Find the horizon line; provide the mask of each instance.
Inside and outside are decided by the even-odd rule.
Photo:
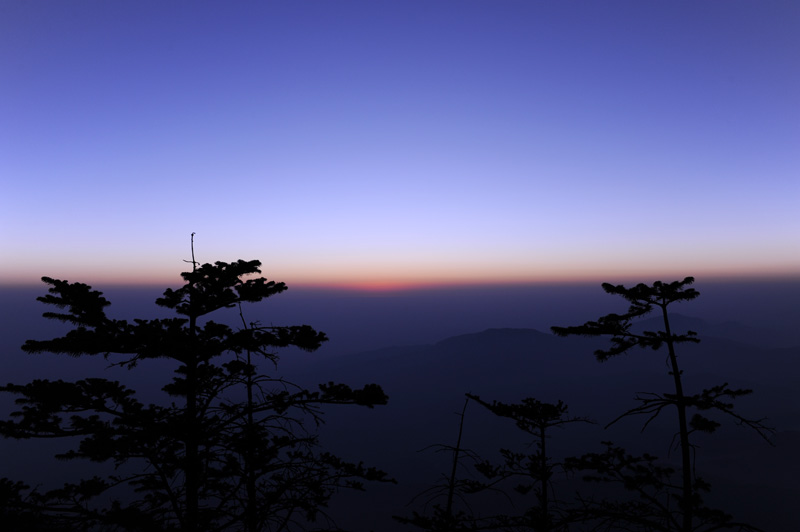
[[[660,275],[623,273],[618,275],[588,275],[572,277],[544,277],[536,279],[476,280],[459,279],[447,280],[377,280],[355,281],[342,280],[328,281],[308,281],[296,280],[290,282],[268,279],[277,282],[284,282],[289,289],[307,291],[351,292],[372,293],[397,293],[430,290],[451,290],[477,288],[500,288],[527,287],[548,285],[553,286],[600,285],[604,283],[631,285],[642,283],[651,284],[656,281],[670,282],[692,276],[696,283],[728,283],[747,282],[751,283],[800,282],[800,272],[744,272],[742,273],[702,273],[698,275]],[[137,281],[123,281],[101,278],[88,282],[84,280],[72,281],[88,284],[94,289],[105,288],[174,288],[183,284],[178,278],[172,283],[149,279],[144,279]],[[43,287],[41,279],[36,281],[28,280],[24,281],[4,280],[0,279],[0,289],[18,289]]]

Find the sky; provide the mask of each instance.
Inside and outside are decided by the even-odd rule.
[[[66,0],[33,2],[7,0],[0,5],[0,284],[35,284],[42,275],[91,283],[170,283],[187,267],[192,232],[197,261],[260,259],[266,276],[301,286],[385,287],[666,277],[800,277],[800,3],[740,1],[358,1],[194,2]]]

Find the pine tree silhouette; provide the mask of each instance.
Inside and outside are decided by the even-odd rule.
[[[708,416],[715,412],[725,414],[739,424],[752,428],[768,442],[773,429],[766,426],[763,419],[747,419],[734,410],[732,400],[750,394],[753,390],[729,388],[727,382],[692,394],[685,391],[676,348],[680,344],[700,342],[695,331],[677,335],[670,326],[668,307],[673,304],[694,300],[700,293],[689,287],[695,281],[691,276],[679,281],[665,283],[658,281],[651,286],[641,283],[631,288],[605,283],[601,286],[607,293],[623,297],[630,305],[625,314],[609,314],[579,326],[551,328],[556,335],[609,336],[611,347],[594,352],[598,361],[603,362],[634,348],[657,350],[666,346],[674,390],[664,393],[642,392],[635,397],[639,405],[625,412],[608,425],[632,415],[646,415],[645,427],[665,410],[674,408],[677,413],[677,435],[681,452],[680,481],[677,487],[670,484],[671,469],[656,466],[654,456],[634,457],[607,441],[605,453],[590,453],[572,464],[575,469],[590,469],[601,474],[590,475],[591,479],[618,482],[638,493],[642,500],[632,505],[617,505],[608,501],[590,505],[591,513],[618,528],[624,522],[638,530],[677,530],[684,532],[699,530],[735,529],[752,530],[749,526],[734,522],[728,514],[704,507],[700,493],[709,489],[708,484],[695,474],[694,451],[690,436],[696,431],[712,433],[720,426],[720,422]],[[633,321],[657,309],[661,313],[663,330],[636,332],[632,329]],[[661,496],[671,498],[678,501],[677,509],[659,500]]]
[[[333,527],[325,519],[325,509],[332,495],[341,488],[362,489],[366,480],[388,480],[384,472],[343,460],[320,449],[315,429],[325,404],[349,404],[370,407],[387,403],[387,397],[375,383],[359,389],[331,382],[312,392],[264,370],[277,367],[279,348],[292,346],[314,352],[328,338],[309,326],[262,326],[244,321],[241,303],[256,303],[287,290],[285,284],[259,277],[259,260],[198,265],[192,257],[192,270],[181,274],[185,284],[177,290],[167,289],[156,304],[173,310],[179,316],[165,319],[114,320],[106,316],[107,299],[87,285],[44,277],[50,293],[37,300],[64,310],[43,315],[75,326],[59,339],[26,341],[22,349],[29,353],[58,353],[72,356],[103,355],[116,367],[147,371],[148,360],[165,359],[176,362],[172,375],[147,375],[150,380],[163,377],[169,400],[162,404],[145,404],[136,398],[136,391],[114,380],[93,377],[72,382],[44,380],[2,386],[0,390],[15,394],[18,410],[0,424],[1,435],[15,439],[60,438],[76,444],[57,458],[112,463],[110,474],[84,479],[44,492],[4,479],[0,489],[5,517],[46,530],[75,530],[286,531],[304,528],[311,521],[318,530]],[[243,324],[239,330],[207,318],[217,310],[239,306]]]

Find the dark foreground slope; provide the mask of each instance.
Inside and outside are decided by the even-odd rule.
[[[663,352],[635,351],[600,365],[591,354],[600,344],[595,339],[561,338],[531,329],[491,329],[479,333],[456,336],[428,346],[398,347],[316,362],[299,375],[303,381],[338,380],[356,385],[379,382],[390,396],[390,405],[367,412],[330,412],[323,436],[332,450],[361,459],[388,470],[400,483],[396,486],[370,487],[368,493],[343,497],[337,515],[340,523],[356,530],[407,530],[391,521],[390,514],[409,515],[412,496],[439,480],[449,467],[447,454],[421,450],[433,444],[454,444],[465,392],[508,402],[531,396],[550,403],[560,399],[570,405],[570,414],[596,419],[597,425],[574,426],[554,436],[551,448],[564,456],[599,450],[599,441],[609,439],[631,450],[668,457],[672,435],[671,411],[641,434],[641,419],[626,419],[606,430],[602,426],[633,405],[633,395],[639,391],[669,391],[671,386]],[[730,424],[708,438],[698,437],[698,472],[715,487],[708,501],[768,531],[800,530],[800,518],[790,510],[800,495],[795,479],[800,478],[800,401],[796,386],[798,349],[765,348],[722,337],[701,335],[704,328],[718,334],[733,330],[740,341],[748,336],[757,342],[758,331],[730,325],[712,326],[694,318],[677,317],[676,327],[700,331],[702,343],[683,348],[679,354],[689,392],[723,382],[756,390],[753,395],[739,400],[741,413],[754,417],[767,416],[778,430],[773,448],[747,429]],[[463,444],[489,458],[495,458],[501,446],[524,446],[513,426],[475,405],[467,411]],[[425,498],[417,500],[414,508],[422,511]]]
[[[639,434],[640,420],[628,419],[606,431],[601,426],[632,405],[636,391],[668,391],[671,386],[663,352],[637,351],[599,365],[590,353],[600,344],[581,338],[561,339],[533,329],[483,329],[488,325],[530,323],[527,306],[510,307],[505,300],[489,306],[469,292],[445,307],[432,300],[423,305],[416,300],[402,300],[405,308],[395,309],[396,300],[361,299],[343,305],[339,298],[319,301],[300,298],[289,313],[253,317],[267,323],[306,321],[330,333],[333,344],[313,354],[293,352],[282,354],[278,372],[311,387],[319,382],[342,381],[355,385],[379,382],[390,396],[390,405],[369,411],[330,408],[323,431],[324,443],[346,458],[382,467],[399,480],[399,485],[370,486],[367,493],[344,496],[332,509],[341,523],[357,531],[409,530],[391,521],[390,514],[408,514],[407,502],[448,470],[447,455],[422,448],[437,443],[454,444],[465,391],[490,399],[517,401],[529,395],[545,401],[565,400],[572,414],[593,417],[600,425],[575,427],[553,434],[552,448],[568,455],[597,450],[600,439],[610,439],[627,447],[667,457],[672,431],[669,418]],[[800,519],[793,509],[800,496],[795,480],[800,477],[800,402],[797,385],[799,348],[773,348],[788,343],[792,332],[782,335],[733,323],[708,323],[674,315],[673,322],[679,330],[697,330],[703,343],[680,350],[679,357],[691,389],[728,381],[734,386],[752,387],[757,393],[741,400],[742,411],[751,416],[767,415],[779,430],[774,449],[740,427],[730,426],[699,444],[698,470],[713,483],[717,504],[769,531],[800,530]],[[3,349],[2,371],[4,382],[26,382],[33,378],[136,377],[110,368],[103,358],[21,354],[18,347],[28,338],[45,339],[65,333],[64,327],[41,319],[42,305],[34,299],[44,291],[36,289],[8,297],[8,291],[0,293],[4,320],[0,338]],[[54,442],[0,441],[2,475],[35,483],[84,477],[100,465],[52,460]],[[499,446],[519,443],[516,429],[474,405],[468,408],[463,444],[493,458]],[[590,304],[577,305],[560,295],[539,303],[549,316],[533,323],[575,324],[584,319],[565,312],[559,315],[557,301],[565,307],[580,307],[582,315],[593,317],[607,309],[607,295],[599,294],[596,309]],[[151,396],[159,399],[164,373],[171,371],[154,360],[145,376],[129,383],[146,401]],[[151,316],[155,293],[137,294],[132,304],[111,296],[119,318]],[[351,355],[329,356],[352,351],[358,345],[402,344],[398,337],[417,344],[470,328],[482,332],[451,337],[430,345],[403,346]],[[769,311],[792,318],[796,290],[786,292],[786,305],[752,308],[765,318],[745,322],[770,327]],[[735,294],[736,300],[756,301],[758,292],[722,291],[716,295],[725,303],[725,294]],[[12,407],[10,397],[3,397],[0,406],[7,413]],[[234,327],[241,321],[233,308],[230,322]]]

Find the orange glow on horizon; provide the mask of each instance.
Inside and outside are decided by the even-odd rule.
[[[672,257],[662,260],[655,256],[644,259],[624,261],[614,257],[596,256],[591,260],[579,257],[498,261],[407,261],[403,263],[388,261],[376,262],[343,260],[323,265],[310,261],[295,262],[275,260],[261,266],[263,277],[285,283],[291,288],[358,291],[368,293],[477,286],[502,286],[548,284],[581,284],[606,282],[627,284],[660,280],[669,281],[691,276],[703,281],[759,281],[800,279],[800,266],[793,260],[776,261],[769,265],[755,257],[752,261],[739,263]],[[104,286],[180,287],[183,283],[180,273],[189,269],[191,265],[181,261],[155,259],[132,262],[87,261],[75,258],[50,264],[44,260],[29,264],[8,265],[0,274],[0,286],[43,286],[39,279],[44,276],[88,284],[99,289]]]
[[[629,284],[644,283],[649,284],[657,280],[670,281],[692,276],[702,282],[751,282],[800,281],[800,272],[789,268],[770,271],[754,269],[746,270],[702,268],[670,268],[660,272],[643,270],[638,272],[633,269],[604,269],[592,272],[565,269],[560,272],[543,272],[538,275],[516,276],[511,275],[437,276],[372,277],[358,278],[340,276],[326,279],[304,275],[293,276],[289,275],[262,273],[264,277],[279,282],[285,282],[290,289],[345,291],[369,293],[394,293],[430,289],[452,289],[485,286],[514,286],[550,284],[563,285],[612,283]],[[66,275],[47,275],[55,278],[84,283],[102,291],[105,286],[131,287],[176,288],[184,284],[178,272],[169,276],[159,272],[132,272],[128,274],[111,275],[107,272],[86,272],[81,275],[76,272],[70,272]],[[43,287],[40,276],[0,276],[0,287]]]

